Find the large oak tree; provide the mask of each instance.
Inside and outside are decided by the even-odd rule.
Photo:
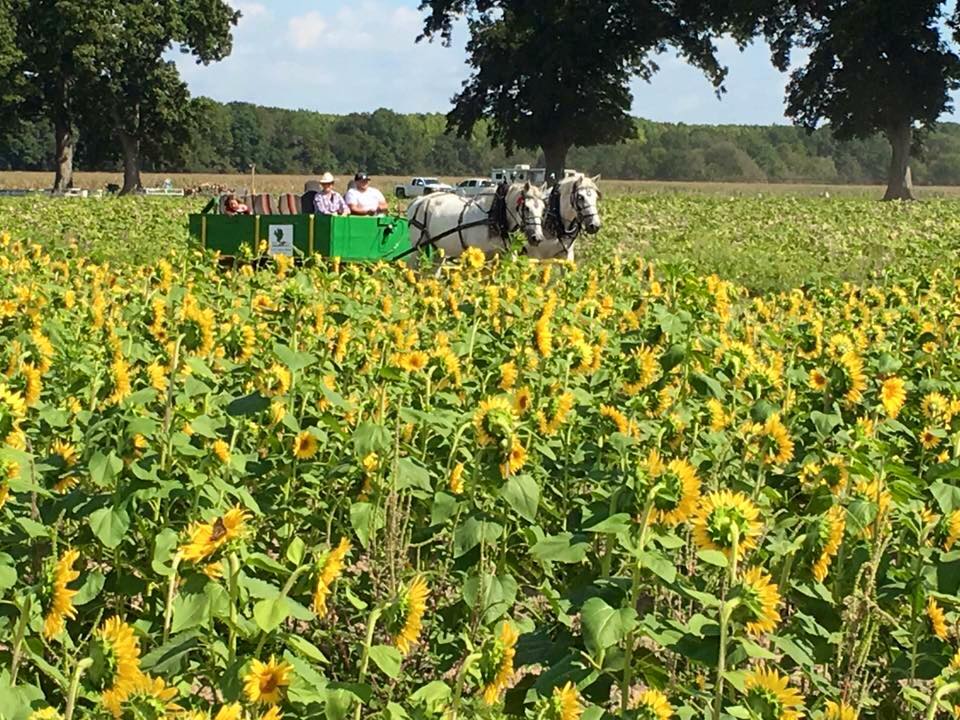
[[[672,47],[690,63],[702,69],[719,92],[726,70],[718,63],[712,38],[722,17],[707,0],[614,0],[600,4],[573,0],[422,0],[421,9],[426,12],[423,38],[439,37],[449,43],[455,20],[466,16],[471,35],[466,50],[472,71],[447,118],[451,129],[466,137],[483,118],[491,119],[491,140],[512,152],[515,147],[542,148],[548,173],[561,173],[569,147],[621,141],[635,134],[635,125],[629,114],[632,102],[629,84],[634,77],[649,79],[658,71],[656,56]]]
[[[921,147],[924,135],[951,106],[950,92],[960,87],[960,60],[956,48],[959,8],[949,18],[945,0],[740,0],[742,16],[748,22],[740,28],[746,35],[761,30],[771,44],[775,66],[784,71],[791,69],[792,49],[799,48],[806,56],[791,73],[787,91],[787,115],[810,131],[826,121],[838,139],[865,138],[881,132],[892,147],[885,199],[910,199],[912,195],[910,167],[911,151]]]

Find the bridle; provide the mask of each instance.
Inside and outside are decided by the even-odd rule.
[[[535,245],[540,245],[540,240],[536,239],[538,227],[542,230],[543,220],[542,215],[536,215],[528,206],[528,201],[533,199],[530,194],[530,190],[521,190],[512,209],[508,201],[506,208],[508,219],[514,228],[521,228],[528,241]]]
[[[581,197],[582,185],[582,176],[575,181],[570,193],[569,198],[569,207],[573,210],[574,218],[568,227],[565,223],[563,216],[561,183],[556,184],[552,190],[547,212],[548,222],[552,225],[555,232],[557,241],[561,248],[555,257],[566,256],[581,233],[582,225],[593,218],[598,218],[599,214],[596,203],[591,206],[585,197]],[[596,192],[598,201],[602,196],[597,188]],[[593,190],[592,186],[586,190]]]

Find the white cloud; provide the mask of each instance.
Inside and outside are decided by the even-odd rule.
[[[304,15],[290,19],[288,26],[290,38],[294,46],[300,50],[310,49],[318,46],[326,34],[328,23],[318,11],[312,11]]]
[[[241,21],[253,19],[268,15],[268,11],[265,5],[255,2],[237,2],[233,4],[234,8],[242,13]]]

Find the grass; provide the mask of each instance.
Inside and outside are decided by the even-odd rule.
[[[886,283],[893,266],[901,277],[906,272],[923,275],[935,267],[960,264],[960,218],[955,200],[935,199],[919,203],[883,203],[861,197],[723,196],[700,193],[653,192],[609,195],[602,203],[604,230],[595,238],[585,238],[577,248],[580,261],[604,263],[614,254],[640,254],[665,266],[676,266],[703,274],[715,273],[757,291],[784,289],[809,284],[832,284],[844,281]],[[92,259],[124,263],[150,262],[171,245],[188,245],[187,216],[205,205],[205,198],[149,198],[55,199],[39,197],[0,198],[0,229],[39,244],[77,242],[78,252]]]
[[[731,197],[784,196],[816,196],[882,198],[884,188],[876,185],[829,185],[825,184],[775,183],[667,182],[607,179],[601,182],[602,190],[609,195],[640,194],[690,194]],[[143,173],[143,181],[146,186],[158,186],[169,177],[176,187],[190,188],[206,184],[222,185],[241,191],[251,188],[251,176],[240,174],[205,174]],[[257,175],[254,181],[256,191],[273,193],[302,191],[305,181],[318,179],[316,175]],[[0,189],[47,188],[52,184],[52,174],[44,172],[0,172]],[[122,184],[121,173],[80,172],[75,175],[75,185],[87,189],[100,189],[111,183]],[[919,198],[960,197],[960,186],[928,186],[915,189]],[[392,197],[394,185],[409,182],[411,176],[374,176],[373,184]],[[465,176],[447,176],[440,179],[451,184],[458,182]],[[349,177],[341,174],[337,179],[340,190],[345,187]]]

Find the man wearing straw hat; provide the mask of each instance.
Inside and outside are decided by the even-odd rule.
[[[350,211],[342,196],[338,192],[333,189],[334,179],[330,172],[325,172],[320,179],[321,190],[315,195],[315,210],[317,214],[330,215],[349,215]]]

